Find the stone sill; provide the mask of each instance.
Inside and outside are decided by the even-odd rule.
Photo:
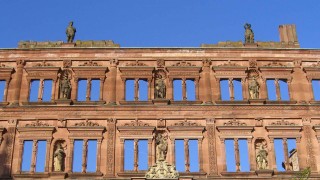
[[[0,107],[2,106],[6,106],[10,103],[8,102],[0,102]]]
[[[310,103],[310,104],[315,105],[319,105],[320,103],[320,101],[311,100]]]
[[[101,105],[105,104],[105,101],[73,101],[73,103],[71,104],[76,105]]]
[[[151,100],[147,100],[149,101],[119,101],[119,104],[122,105],[148,105],[153,104]]]
[[[16,178],[48,178],[49,176],[50,175],[46,172],[42,173],[34,173],[26,172],[22,172],[19,174],[13,174],[13,177]]]
[[[99,177],[103,175],[101,172],[92,172],[80,173],[82,172],[76,173],[77,172],[73,173],[68,173],[68,177],[73,178],[88,177]]]
[[[224,176],[239,177],[245,177],[252,176],[256,176],[255,172],[253,171],[249,171],[251,172],[221,172],[221,175]]]
[[[170,101],[170,104],[175,105],[189,105],[198,104],[202,104],[202,101],[198,100],[192,101],[185,100],[179,101],[172,101],[174,100]]]
[[[298,102],[296,101],[291,100],[289,101],[273,100],[266,100],[266,104],[276,104],[280,105],[284,104],[283,105],[291,104],[295,104]]]
[[[140,177],[140,178],[145,176],[145,175],[147,172],[147,170],[143,171],[129,171],[119,172],[116,174],[120,177]]]
[[[51,102],[22,102],[22,105],[33,106],[39,106],[42,105],[40,106],[44,105],[46,106],[47,105],[56,105],[56,102],[49,101]]]
[[[205,172],[179,172],[179,174],[180,178],[187,177],[201,177],[206,176],[207,173]]]
[[[218,100],[214,102],[217,104],[228,104],[226,105],[233,104],[246,104],[250,103],[246,100],[236,100],[228,101],[222,100]]]

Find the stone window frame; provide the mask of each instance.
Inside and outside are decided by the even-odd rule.
[[[118,138],[119,136],[120,142],[120,146],[119,148],[121,152],[119,165],[120,165],[120,171],[117,173],[119,177],[141,177],[145,175],[146,171],[144,170],[139,171],[138,168],[138,152],[137,148],[138,140],[141,139],[147,139],[148,141],[148,166],[152,165],[155,159],[154,154],[155,151],[154,146],[155,146],[154,139],[154,132],[156,127],[154,126],[150,126],[146,124],[138,124],[138,123],[143,121],[136,119],[135,123],[128,124],[117,126],[117,129],[119,133]],[[134,141],[134,170],[132,171],[124,171],[124,141],[127,139],[133,139]],[[118,121],[119,123],[119,118]]]
[[[77,105],[86,104],[92,105],[103,104],[106,102],[103,100],[104,86],[105,79],[107,78],[106,73],[108,71],[108,67],[98,66],[99,65],[95,66],[83,66],[71,67],[72,70],[74,74],[74,83],[72,83],[72,87],[71,98],[73,102],[73,104]],[[91,80],[93,79],[99,79],[100,81],[100,90],[99,101],[90,101]],[[77,101],[78,85],[79,78],[80,79],[85,79],[87,80],[86,101]]]
[[[316,66],[312,67],[303,67],[303,71],[306,73],[306,77],[308,81],[309,86],[308,88],[311,95],[312,93],[312,97],[309,102],[311,103],[309,104],[320,104],[320,101],[316,101],[314,100],[314,96],[312,84],[312,80],[316,79],[320,79],[320,66]]]
[[[214,101],[218,104],[247,104],[248,102],[248,91],[247,72],[247,67],[238,65],[230,62],[219,66],[213,66],[212,69],[215,73],[215,78],[219,85],[219,95],[218,100]],[[234,79],[241,79],[243,100],[241,101],[235,101],[234,98],[234,88],[232,84],[232,83]],[[220,80],[222,79],[228,79],[229,83],[230,101],[222,100],[221,99],[221,89]]]
[[[170,142],[171,142],[169,146],[170,152],[171,162],[172,166],[176,164],[175,159],[175,140],[179,139],[184,140],[185,162],[185,172],[179,172],[180,176],[204,176],[208,173],[206,171],[205,173],[203,166],[204,166],[203,153],[204,155],[203,148],[203,143],[205,127],[197,123],[189,124],[189,120],[185,119],[185,120],[175,124],[167,127],[167,129],[169,133]],[[191,140],[194,139],[198,140],[198,144],[199,172],[190,172],[190,164],[189,149],[189,145],[188,147],[189,140]]]
[[[173,104],[200,104],[203,102],[200,100],[199,89],[200,70],[203,68],[200,66],[194,66],[184,61],[179,61],[176,65],[172,66],[167,66],[165,67],[168,73],[168,77],[169,83],[167,86],[167,99],[170,99],[170,103]],[[195,101],[188,101],[186,98],[186,80],[187,80],[190,79],[194,80],[195,86],[195,97],[196,97]],[[176,79],[181,79],[182,81],[182,101],[174,101],[173,98],[174,91],[173,86],[173,80]]]
[[[0,102],[0,106],[4,106],[9,104],[7,97],[8,97],[8,93],[9,87],[12,77],[12,73],[14,72],[14,68],[10,67],[0,67],[0,80],[4,80],[6,81],[4,93],[3,100],[3,102]]]
[[[17,171],[14,175],[14,177],[31,177],[35,176],[44,178],[48,178],[49,176],[49,167],[50,151],[51,147],[52,135],[56,127],[52,126],[43,126],[39,125],[41,126],[27,127],[17,127],[17,131],[19,132],[18,138],[19,142],[18,151],[18,156],[20,160],[18,163],[17,167]],[[35,167],[37,150],[37,144],[39,140],[46,140],[46,154],[45,167],[45,171],[41,173],[36,173],[35,175]],[[22,161],[23,145],[25,140],[32,140],[33,142],[32,152],[31,167],[30,172],[25,173],[21,171]]]
[[[100,168],[101,168],[101,145],[105,128],[104,126],[76,125],[72,126],[66,127],[69,132],[69,137],[68,135],[69,140],[68,151],[66,166],[66,171],[68,172],[69,176],[75,178],[83,176],[98,177],[102,175]],[[87,158],[87,151],[88,143],[87,145],[88,140],[97,140],[97,157],[96,172],[86,172]],[[72,172],[73,157],[74,145],[74,140],[77,140],[75,139],[79,139],[83,140],[82,164],[82,172]]]
[[[242,176],[255,175],[254,170],[255,166],[254,165],[255,158],[253,156],[255,151],[254,150],[253,137],[252,133],[254,130],[254,126],[248,125],[245,124],[247,123],[241,123],[241,121],[237,119],[229,120],[229,121],[223,125],[220,125],[216,126],[216,127],[220,134],[218,136],[220,140],[220,146],[221,144],[220,153],[224,163],[221,175],[226,176],[234,176],[238,175]],[[236,160],[236,172],[227,172],[226,169],[226,164],[225,143],[225,139],[234,139],[235,141],[235,151]],[[248,145],[248,155],[250,167],[250,171],[248,172],[241,172],[240,169],[240,163],[239,154],[237,154],[238,145],[237,144],[238,139],[247,139]],[[219,119],[221,120],[219,121],[224,120],[225,122],[225,119]]]
[[[274,147],[275,149],[274,143],[274,139],[283,139],[284,148],[285,152],[284,151],[285,157],[285,161],[288,161],[288,153],[286,149],[288,148],[287,145],[287,139],[296,139],[297,146],[296,148],[298,152],[298,159],[302,160],[304,158],[299,157],[299,148],[302,135],[301,136],[302,125],[295,124],[279,125],[269,124],[271,125],[266,125],[265,127],[268,132],[268,137],[270,142],[270,146],[273,150],[269,152],[269,154],[271,158],[270,167],[274,170],[275,174],[288,173],[290,173],[290,171],[286,171],[282,172],[277,171],[276,158],[275,152]],[[282,118],[282,122],[286,122],[286,120]],[[299,164],[301,163],[300,161]]]
[[[26,105],[47,105],[51,105],[55,104],[55,94],[60,91],[59,90],[59,85],[57,85],[58,81],[58,74],[61,69],[59,68],[61,67],[46,66],[48,67],[25,67],[27,74],[26,79],[27,77],[27,91],[28,89],[27,99],[21,104]],[[40,99],[42,99],[43,91],[43,81],[47,79],[54,81],[52,82],[51,101],[49,102],[44,102]],[[38,94],[38,102],[31,102],[29,101],[31,84],[31,80],[40,80],[40,82]]]
[[[295,67],[287,66],[283,66],[280,64],[278,65],[274,65],[259,67],[259,69],[261,73],[261,78],[263,79],[263,83],[261,86],[262,91],[264,91],[265,95],[266,103],[269,104],[295,104],[298,102],[292,99],[292,87],[291,83],[293,78],[292,76],[293,68]],[[288,101],[282,101],[280,98],[280,87],[278,81],[280,80],[282,79],[286,80],[286,81],[288,85],[288,93],[290,100]],[[276,93],[277,100],[268,100],[268,94],[267,83],[267,79],[275,79]]]
[[[150,104],[153,102],[151,101],[152,95],[153,73],[155,67],[151,67],[144,65],[146,64],[139,65],[138,63],[131,66],[123,66],[119,67],[119,71],[122,72],[120,76],[123,84],[123,93],[120,101],[118,102],[121,104]],[[139,101],[138,99],[138,95],[139,91],[138,84],[139,79],[147,79],[148,83],[148,100],[146,101]],[[127,101],[125,100],[126,88],[126,80],[128,79],[134,79],[134,97],[135,101]]]

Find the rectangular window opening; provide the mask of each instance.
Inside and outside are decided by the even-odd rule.
[[[290,99],[289,94],[289,90],[287,81],[283,79],[281,79],[277,82],[279,82],[280,94],[281,100],[284,101],[289,101]]]
[[[282,165],[282,161],[283,163],[285,159],[284,157],[284,153],[283,140],[281,139],[274,139],[274,147],[276,159],[277,170],[280,171],[285,171],[285,170]]]
[[[49,102],[51,101],[52,91],[53,81],[51,80],[44,80],[43,88],[42,101],[45,102]]]
[[[174,79],[173,82],[173,97],[174,101],[181,101],[183,100],[182,93],[182,80],[180,79]]]
[[[148,140],[139,140],[138,143],[138,170],[148,170]]]
[[[236,165],[235,154],[234,143],[234,139],[226,139],[225,142],[225,146],[226,162],[227,172],[236,172]]]
[[[29,172],[31,167],[32,150],[33,146],[33,141],[29,140],[25,140],[23,143],[23,151],[22,158],[21,171],[24,172]]]
[[[138,97],[139,101],[148,101],[148,81],[144,79],[139,79],[138,84],[139,82],[139,95]]]
[[[124,170],[126,171],[130,171],[134,170],[134,140],[125,140],[124,143]]]
[[[125,82],[126,85],[125,90],[125,100],[128,101],[134,101],[135,99],[135,90],[134,83],[135,83],[133,79],[127,79]]]
[[[239,154],[240,158],[239,156],[240,162],[240,171],[243,172],[249,172],[250,170],[249,156],[248,147],[247,139],[240,139],[238,140],[239,150]]]
[[[78,84],[77,99],[77,101],[86,101],[87,91],[87,79],[79,79]]]
[[[187,79],[186,82],[186,96],[188,101],[194,101],[196,100],[195,87],[196,89],[195,84],[195,83],[193,79]]]
[[[31,79],[30,88],[29,101],[32,102],[37,102],[38,100],[39,90],[40,84],[40,80],[36,79],[33,79],[32,81]]]
[[[0,80],[0,102],[4,102],[6,100],[4,98],[6,85],[6,81],[4,80]]]
[[[176,166],[176,170],[179,172],[185,172],[185,157],[184,144],[184,140],[175,140],[175,150]]]
[[[97,140],[88,140],[87,159],[87,164],[86,171],[89,172],[96,172],[97,160]]]
[[[199,158],[198,154],[199,156],[198,144],[198,140],[189,140],[189,151],[190,167],[190,172],[199,172]]]
[[[38,143],[37,147],[38,147],[37,151],[36,160],[36,167],[35,172],[45,172],[46,153],[46,146],[47,142],[44,140],[39,140]]]
[[[274,79],[269,79],[266,81],[267,87],[268,100],[277,100],[276,90],[275,81]]]
[[[235,79],[233,80],[234,94],[234,100],[243,100],[243,94],[241,79]]]
[[[320,81],[319,79],[316,79],[312,80],[312,82],[313,96],[315,101],[320,101]]]
[[[100,80],[98,79],[92,79],[91,82],[90,97],[90,101],[99,101],[100,97]]]
[[[74,145],[73,160],[72,171],[75,172],[82,172],[82,162],[83,164],[82,160],[83,144],[83,140],[74,140]]]
[[[229,84],[229,80],[227,79],[221,79],[220,82],[220,88],[221,100],[226,101],[230,101],[230,97]]]

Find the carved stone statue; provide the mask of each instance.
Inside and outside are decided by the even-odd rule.
[[[157,161],[164,161],[166,160],[167,150],[168,145],[167,140],[167,138],[162,136],[163,135],[159,134],[158,135],[156,138],[156,153]]]
[[[251,24],[246,23],[244,26],[245,30],[245,43],[254,43],[254,34],[251,28]]]
[[[260,86],[257,81],[255,77],[252,77],[254,78],[250,81],[249,86],[249,91],[250,99],[259,99],[259,92]]]
[[[268,152],[266,151],[263,143],[257,143],[258,147],[256,151],[256,159],[257,165],[259,170],[263,169],[267,169],[268,165],[268,160],[267,155],[268,157]]]
[[[68,26],[66,30],[67,40],[68,43],[72,43],[74,39],[76,31],[76,28],[73,27],[73,21],[71,21]]]
[[[67,73],[64,73],[62,78],[60,82],[60,98],[63,99],[70,99],[71,90],[71,86],[70,79],[68,77]]]
[[[65,157],[66,155],[62,147],[61,143],[59,143],[58,142],[57,147],[54,153],[54,171],[59,172],[60,172],[64,171]]]
[[[158,99],[158,98],[162,99],[166,97],[166,86],[163,79],[162,78],[158,78],[157,80],[156,78],[155,85],[155,98]]]

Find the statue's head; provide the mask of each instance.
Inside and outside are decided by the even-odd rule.
[[[73,21],[70,21],[69,24],[69,26],[72,26],[73,25]]]

